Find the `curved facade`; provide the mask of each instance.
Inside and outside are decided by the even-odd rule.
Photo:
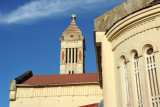
[[[101,51],[102,66],[103,82],[104,104],[104,107],[160,107],[160,71],[159,73],[160,65],[160,55],[159,51],[160,45],[160,6],[159,2],[157,3],[148,5],[148,6],[132,13],[116,22],[106,31],[95,31],[95,44],[96,48],[100,43]],[[97,64],[99,58],[97,56]],[[96,51],[96,54],[100,52]]]

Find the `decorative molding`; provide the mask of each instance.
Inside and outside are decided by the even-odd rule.
[[[160,51],[154,51],[154,53],[158,53]]]
[[[40,87],[53,86],[65,86],[78,85],[99,85],[99,82],[82,82],[80,83],[70,83],[56,84],[16,84],[17,87]]]
[[[149,40],[144,42],[140,45],[140,53],[141,51],[140,55],[142,55],[146,48],[149,47],[153,47],[154,52],[159,51],[159,49],[156,43],[152,41]]]
[[[66,62],[66,49],[64,48],[62,49],[61,47],[61,59],[60,57],[61,61],[60,60],[61,63],[59,64],[65,64]]]
[[[140,55],[139,54],[138,58],[142,58],[144,56]]]
[[[137,34],[142,33],[148,30],[155,28],[157,28],[155,20],[155,17],[153,17],[153,18],[149,20],[145,20],[144,22],[137,22],[129,26],[122,28],[122,30],[118,31],[114,36],[115,38],[111,40],[113,45],[112,48],[113,46],[112,50],[114,51],[120,44],[124,42],[128,39],[132,38],[134,36],[139,35]]]
[[[78,62],[79,64],[83,64],[83,48],[81,47],[82,48],[78,48]]]
[[[128,39],[132,38],[132,37],[144,32],[145,32],[151,29],[158,29],[160,26],[160,21],[159,23],[160,18],[160,14],[159,9],[160,5],[156,5],[149,8],[145,9],[141,11],[136,12],[125,18],[114,25],[106,34],[107,39],[111,42],[112,42],[112,50],[114,51],[120,44],[124,42]]]

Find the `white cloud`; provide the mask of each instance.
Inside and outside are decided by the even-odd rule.
[[[3,14],[4,13],[0,12],[0,23],[10,24],[14,23],[25,22],[28,20],[39,19],[43,17],[56,16],[62,13],[64,13],[68,12],[72,9],[76,8],[81,9],[84,7],[84,9],[87,9],[86,6],[89,8],[98,7],[97,4],[100,3],[104,2],[106,0],[34,0],[34,1],[27,3],[22,6],[18,7],[17,9],[10,12],[11,13]],[[100,4],[99,6],[101,6]]]

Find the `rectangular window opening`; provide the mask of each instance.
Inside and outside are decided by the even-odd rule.
[[[78,51],[77,47],[76,50],[76,63],[77,63]]]
[[[71,48],[69,48],[69,63],[71,63]]]
[[[72,63],[74,63],[74,47],[72,53],[73,58],[72,59]]]
[[[66,48],[66,63],[68,63],[68,59],[67,61],[68,57],[68,48]]]

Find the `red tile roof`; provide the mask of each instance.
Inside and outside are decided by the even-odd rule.
[[[63,32],[63,34],[76,33],[82,33],[80,29],[78,27],[75,22],[75,19],[73,19],[71,23],[67,29]]]
[[[98,107],[98,104],[96,103],[94,104],[87,105],[81,106],[78,107]]]
[[[79,83],[90,83],[97,82],[98,84],[98,73],[85,73],[83,74],[68,74],[52,75],[34,75],[30,78],[22,83],[21,84],[35,85],[46,84],[67,84],[72,83],[70,84]]]

